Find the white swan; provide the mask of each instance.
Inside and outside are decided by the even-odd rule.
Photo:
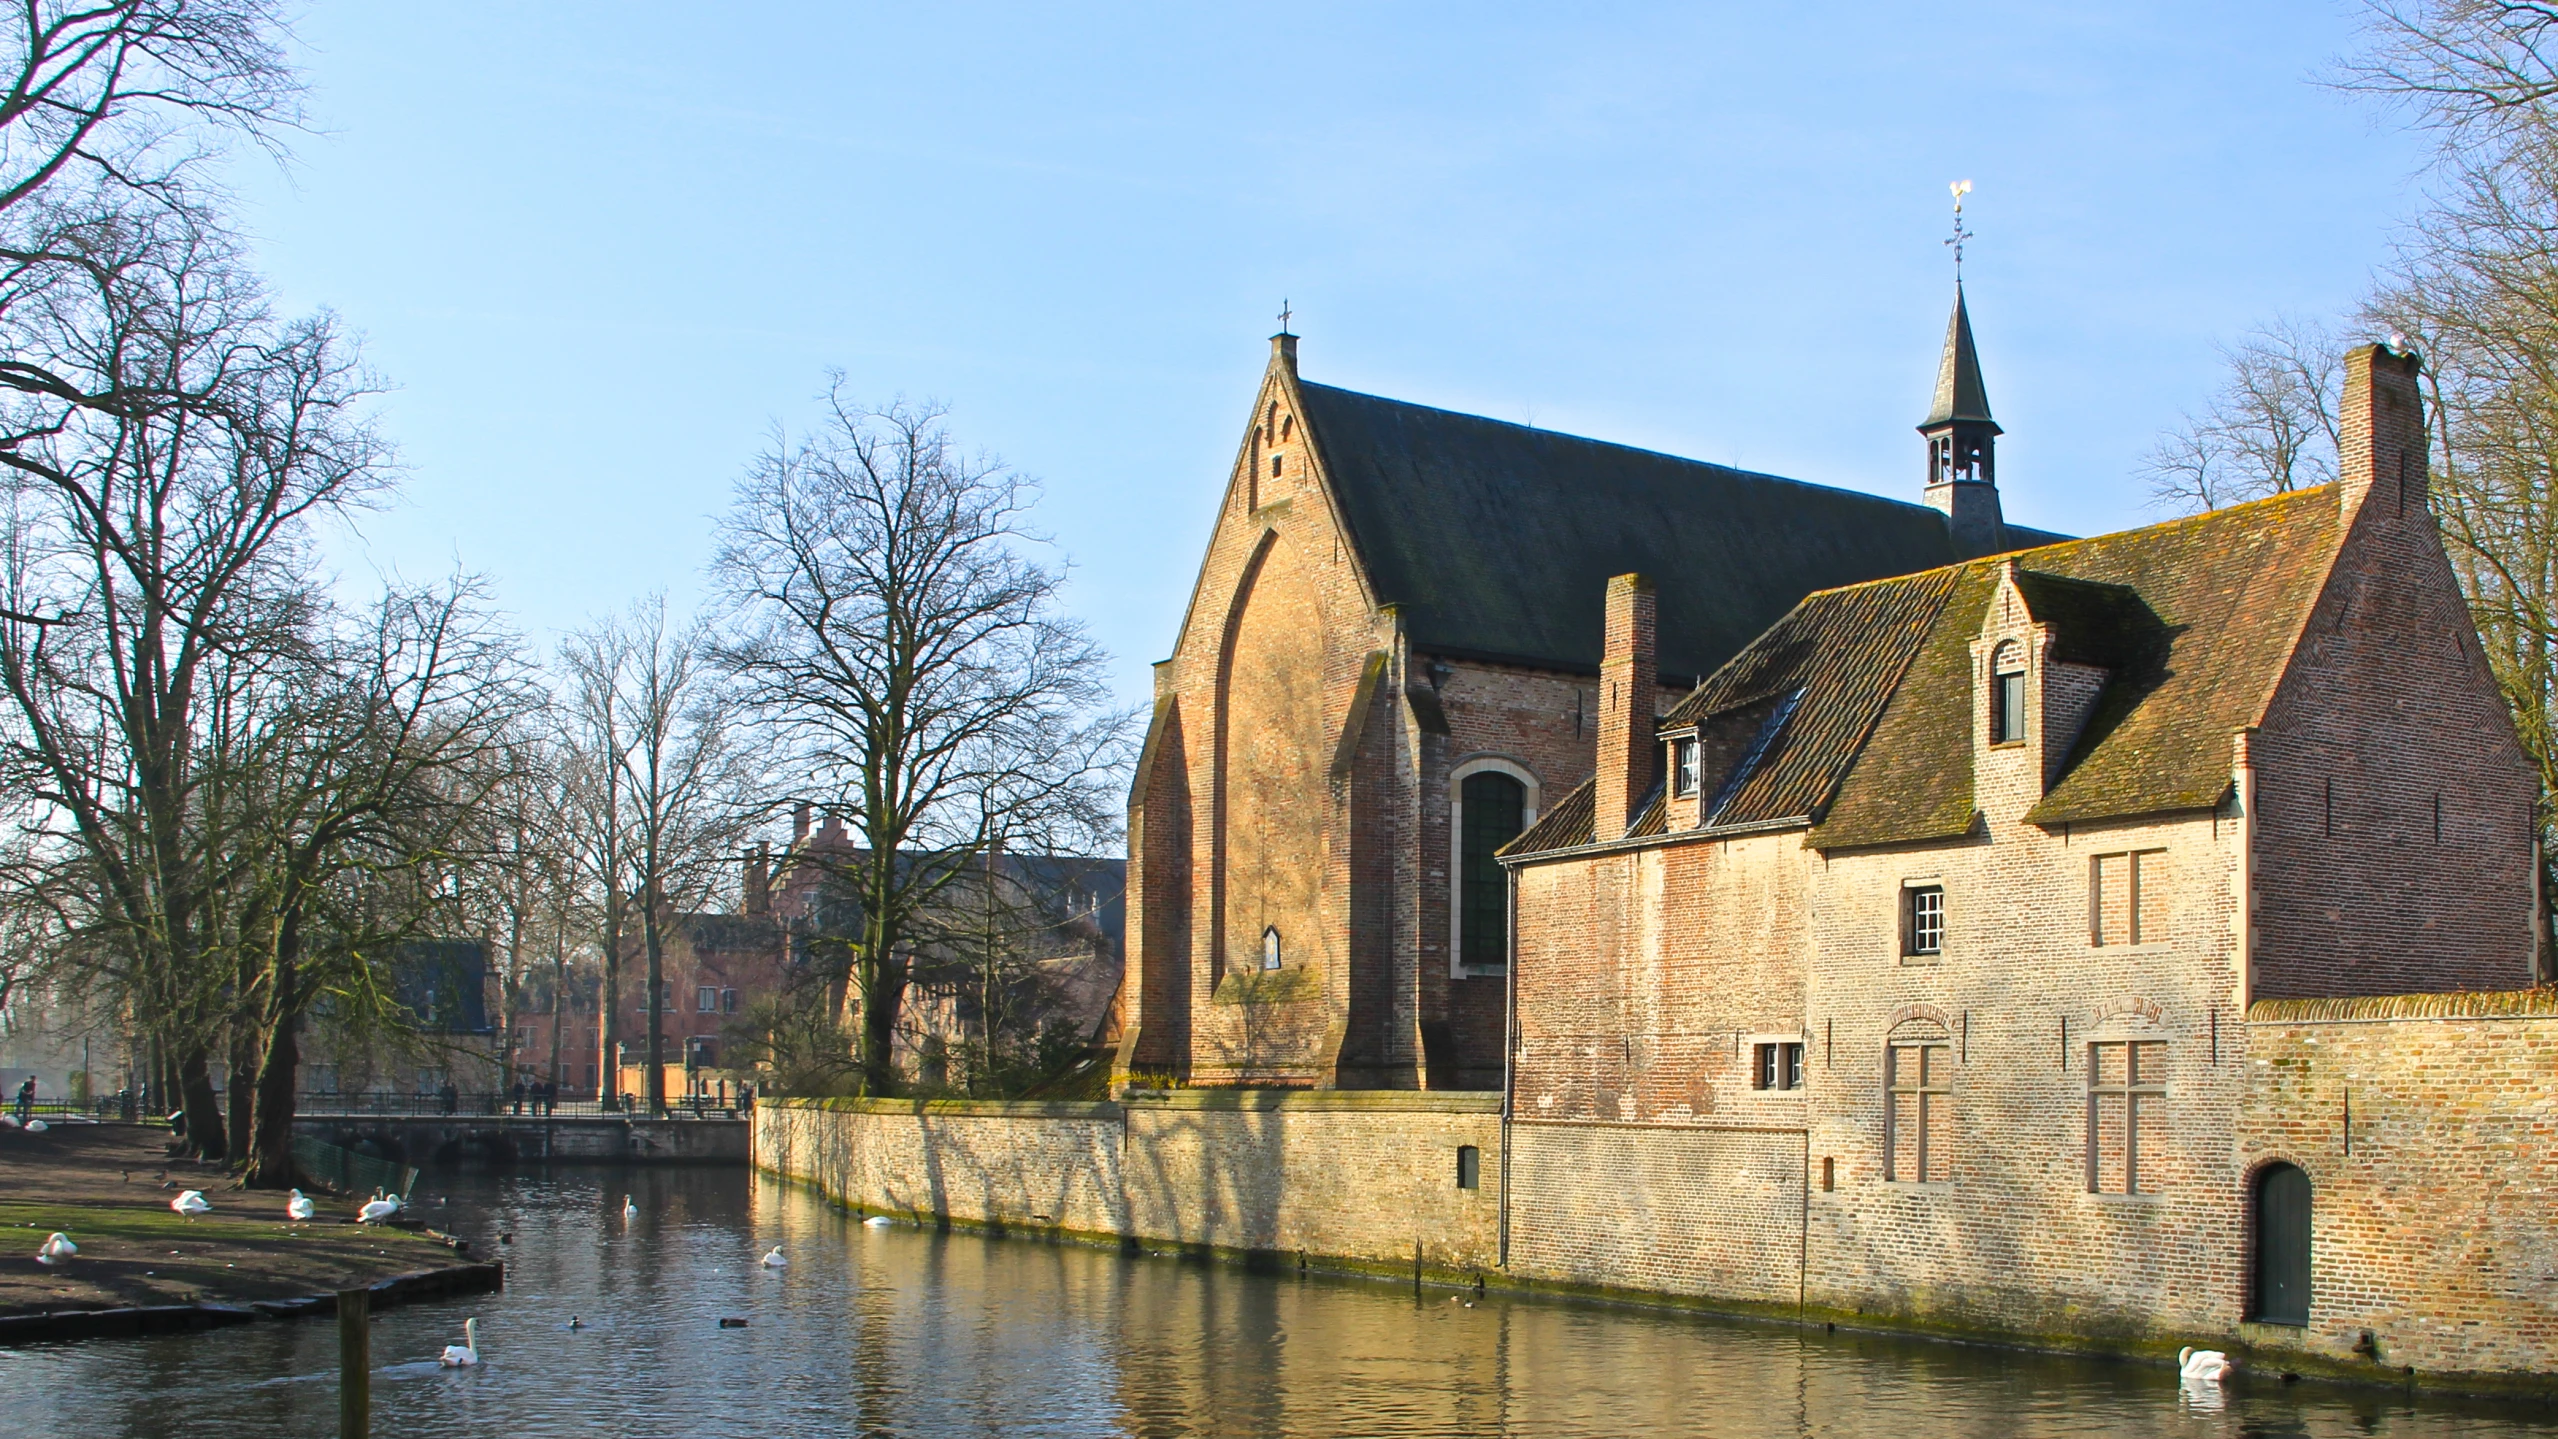
[[[2187,1347],[2179,1350],[2180,1379],[2216,1385],[2237,1367],[2222,1351],[2202,1350]]]
[[[762,1266],[777,1269],[786,1267],[788,1261],[784,1257],[782,1249],[777,1245],[764,1255],[761,1261]]]
[[[202,1191],[190,1189],[184,1191],[170,1202],[174,1212],[190,1217],[198,1216],[209,1212],[211,1208]]]
[[[867,1218],[862,1222],[866,1227],[883,1228],[892,1226],[894,1221],[883,1215],[874,1215]]]
[[[395,1201],[385,1197],[378,1197],[364,1204],[359,1211],[357,1223],[377,1223],[385,1221],[398,1213],[399,1207]]]
[[[11,1128],[22,1128],[22,1123],[13,1115],[0,1113],[0,1126],[5,1126]]]
[[[53,1266],[64,1263],[77,1254],[77,1247],[64,1232],[53,1232],[41,1246],[36,1256],[40,1265]]]
[[[465,1318],[465,1339],[462,1345],[447,1345],[442,1352],[439,1362],[443,1367],[471,1367],[480,1364],[481,1360],[476,1344],[476,1318]]]
[[[297,1188],[291,1190],[287,1206],[288,1219],[297,1222],[308,1222],[316,1216],[316,1205]]]
[[[39,1119],[29,1119],[24,1126],[27,1132],[34,1133],[46,1132],[50,1127],[46,1121]]]
[[[626,1194],[622,1214],[626,1223],[634,1220],[638,1216],[638,1211],[630,1195]]]

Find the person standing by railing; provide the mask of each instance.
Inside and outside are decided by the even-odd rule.
[[[37,1079],[31,1075],[25,1079],[17,1093],[15,1102],[16,1108],[16,1117],[22,1125],[29,1119],[34,1105],[37,1088]]]

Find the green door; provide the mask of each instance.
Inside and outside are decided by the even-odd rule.
[[[2299,1167],[2285,1163],[2269,1167],[2257,1180],[2255,1200],[2255,1263],[2254,1318],[2259,1323],[2307,1325],[2311,1294],[2312,1190],[2309,1178]]]

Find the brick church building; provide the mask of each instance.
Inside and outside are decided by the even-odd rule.
[[[1629,570],[1657,575],[1658,644],[1636,686],[1669,704],[1814,591],[1910,573],[2059,538],[2004,524],[1993,467],[1996,434],[1959,291],[1924,434],[1930,466],[1921,503],[1899,502],[1324,386],[1299,376],[1296,336],[1282,333],[1249,411],[1204,561],[1171,657],[1157,664],[1155,707],[1130,797],[1126,1013],[1116,1075],[1208,1085],[1461,1089],[1498,1087],[1511,934],[1507,882],[1493,855],[1593,774],[1606,711],[1629,690],[1601,677],[1603,582]]]

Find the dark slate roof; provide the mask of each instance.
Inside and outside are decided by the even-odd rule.
[[[1811,591],[1942,566],[1955,558],[1942,516],[1932,508],[1301,382],[1303,414],[1379,602],[1400,606],[1406,633],[1425,651],[1593,671],[1602,647],[1604,581],[1617,574],[1641,571],[1658,585],[1660,666],[1669,675],[1707,674]],[[2036,544],[2059,537],[2011,526],[2011,545]]]
[[[1957,296],[1940,362],[1940,371],[1929,416],[1919,425],[1922,430],[1957,421],[1989,422],[1995,429],[1975,347],[1963,293],[1958,282]]]
[[[1971,645],[2007,565],[2036,620],[2053,628],[2056,659],[2106,667],[2108,683],[2057,779],[2027,819],[2045,825],[2212,806],[2227,790],[2233,732],[2258,723],[2333,562],[2342,528],[2332,485],[2099,538],[2058,544],[1811,596],[1702,683],[1660,727],[1711,734],[1720,717],[1760,725],[1768,697],[1800,691],[1802,696],[1709,821],[1718,827],[1813,816],[1807,843],[1821,849],[1959,838],[1978,826],[1972,775]],[[1585,784],[1502,852],[1513,857],[1591,843],[1591,801]],[[1629,834],[1660,834],[1658,814],[1646,812]]]

